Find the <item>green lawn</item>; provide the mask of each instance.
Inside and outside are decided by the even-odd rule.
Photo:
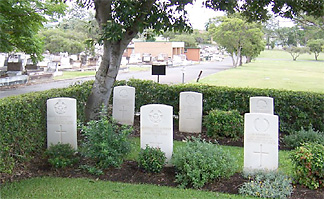
[[[136,185],[130,184],[96,180],[80,178],[79,179],[61,178],[43,177],[24,180],[17,182],[5,184],[1,189],[1,198],[5,199],[20,198],[40,198],[78,198],[82,199],[91,198],[132,198],[224,198],[243,199],[248,197],[243,196],[210,192],[188,189],[183,189],[151,185]],[[289,157],[290,151],[279,151],[279,169],[285,173],[290,174],[292,170],[292,165],[288,157]],[[242,147],[224,146],[220,146],[225,150],[226,150],[235,157],[239,166],[238,172],[242,172],[244,153]],[[132,139],[133,147],[132,153],[126,158],[130,160],[136,160],[139,149],[139,138]],[[184,142],[176,141],[174,143],[174,150],[184,145]]]
[[[94,76],[96,72],[94,71],[63,71],[63,75],[62,76],[58,76],[54,77],[55,80],[70,79],[77,78],[81,77]]]
[[[260,56],[256,60],[251,63],[235,68],[220,72],[202,79],[198,83],[221,86],[237,87],[266,88],[281,89],[299,91],[305,91],[324,92],[324,54],[322,53],[319,58],[319,62],[314,60],[314,55],[304,54],[299,57],[296,61],[292,61],[291,55],[286,52],[277,50],[267,50],[262,52]]]
[[[54,77],[54,80],[58,80],[69,79],[77,78],[90,76],[94,76],[96,73],[96,71],[63,71],[63,75],[62,76],[58,76]],[[149,67],[132,66],[127,68],[129,72],[146,71],[151,70],[151,68]]]

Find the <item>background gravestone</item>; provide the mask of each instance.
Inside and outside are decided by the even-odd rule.
[[[250,113],[261,113],[274,114],[274,105],[273,98],[269,97],[258,96],[256,97],[250,97]]]
[[[114,88],[113,97],[113,115],[112,115],[115,120],[121,124],[133,125],[134,121],[135,98],[135,89],[134,87],[126,86],[118,86]]]
[[[140,118],[140,145],[143,150],[148,144],[151,147],[157,147],[161,149],[165,154],[167,158],[167,163],[171,160],[173,149],[173,107],[171,106],[159,104],[152,104],[146,105],[141,107],[140,112],[141,113]]]
[[[47,147],[49,148],[51,144],[55,144],[59,143],[66,144],[70,144],[75,149],[77,149],[77,120],[76,103],[76,99],[70,98],[66,98],[55,98],[47,100]]]
[[[202,123],[203,101],[202,102],[203,96],[201,93],[193,92],[182,92],[180,93],[179,112],[179,131],[183,132],[194,133],[201,133]]]
[[[276,170],[278,167],[278,116],[269,114],[259,113],[246,113],[244,116],[244,170],[252,170],[256,169],[271,170]]]

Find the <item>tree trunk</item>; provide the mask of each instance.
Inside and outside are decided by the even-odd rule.
[[[239,60],[239,66],[242,66],[243,64],[243,57],[241,53]]]
[[[116,79],[118,73],[123,52],[123,50],[126,48],[121,46],[119,42],[113,44],[107,41],[106,41],[104,45],[104,52],[101,64],[96,74],[94,83],[86,105],[85,112],[87,121],[92,120],[97,118],[101,110],[101,107],[106,108],[108,107],[110,97],[112,90],[113,85]]]
[[[251,56],[246,56],[246,63],[250,63],[252,59]]]

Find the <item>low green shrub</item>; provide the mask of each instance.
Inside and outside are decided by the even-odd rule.
[[[225,111],[214,109],[216,110],[212,110],[205,116],[204,120],[204,124],[206,127],[208,136],[216,138],[219,137],[226,137],[230,138],[237,139],[243,136],[244,132],[243,125],[244,125],[244,121],[243,116],[241,116],[239,112],[235,110],[229,111]]]
[[[78,162],[80,160],[79,159],[76,154],[76,152],[70,144],[63,144],[59,143],[55,145],[52,144],[45,152],[45,154],[49,163],[54,167],[57,168],[63,168],[72,166]]]
[[[175,151],[173,155],[172,162],[176,169],[176,182],[179,183],[179,187],[192,187],[196,189],[203,187],[207,183],[215,179],[224,178],[229,177],[234,174],[237,169],[236,160],[226,151],[221,148],[217,145],[203,141],[198,138],[192,138],[192,141],[187,141],[186,145],[182,147]]]
[[[287,176],[280,172],[272,171],[264,172],[266,171],[258,171],[260,172],[252,173],[244,173],[244,177],[249,179],[250,181],[249,182],[245,182],[239,189],[239,194],[250,196],[266,198],[285,198],[290,197],[293,191],[292,180]]]
[[[82,134],[84,138],[81,150],[81,154],[95,163],[95,166],[101,169],[107,168],[111,166],[115,167],[119,167],[123,162],[124,157],[130,152],[131,148],[131,143],[128,137],[128,135],[132,132],[132,128],[129,126],[120,126],[112,120],[108,120],[104,113],[102,114],[100,120],[96,121],[91,121],[86,124],[82,129]]]
[[[291,158],[294,166],[294,173],[296,181],[301,184],[311,189],[315,189],[319,188],[324,187],[324,145],[319,144],[315,143],[306,143],[299,147],[291,154]]]
[[[96,166],[86,165],[81,165],[80,168],[84,170],[93,175],[95,175],[99,176],[104,174],[104,171],[103,173],[102,169],[97,168]]]
[[[141,149],[138,158],[138,166],[146,171],[154,173],[158,173],[162,170],[165,163],[166,159],[165,153],[159,148],[149,147],[147,144],[145,149]]]
[[[304,143],[311,143],[311,142],[320,144],[324,145],[324,133],[322,132],[316,131],[310,126],[308,130],[306,130],[303,128],[295,133],[288,135],[284,136],[283,141],[283,142],[286,146],[287,147],[291,149],[295,149],[295,148],[300,146]]]

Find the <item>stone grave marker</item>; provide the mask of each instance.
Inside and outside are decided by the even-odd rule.
[[[179,111],[179,131],[183,132],[194,133],[201,133],[202,123],[203,100],[203,96],[201,93],[193,92],[181,92],[180,94]]]
[[[250,113],[261,113],[274,114],[274,105],[273,98],[269,97],[258,96],[254,97],[250,97]]]
[[[54,98],[47,100],[47,147],[50,147],[51,144],[63,143],[64,144],[70,144],[75,149],[77,149],[77,126],[76,99],[63,97],[61,98]]]
[[[135,98],[135,89],[134,87],[126,86],[118,86],[114,88],[113,97],[113,117],[116,121],[120,123],[120,124],[133,125],[134,121]]]
[[[259,113],[246,113],[244,116],[244,170],[276,170],[278,167],[278,116],[269,114]]]
[[[159,104],[148,104],[150,105],[145,105],[141,107],[140,112],[140,145],[143,150],[147,145],[151,147],[158,147],[165,153],[168,163],[171,159],[173,150],[173,107],[171,106]]]

